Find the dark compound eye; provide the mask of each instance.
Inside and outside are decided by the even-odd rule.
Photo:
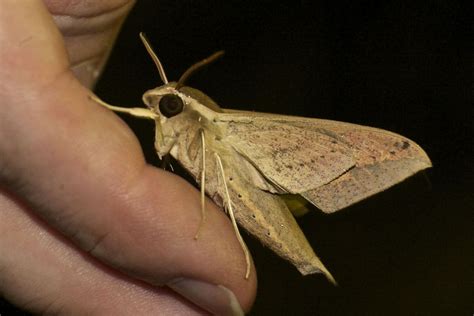
[[[184,107],[183,101],[182,100],[179,96],[172,94],[166,94],[160,99],[159,104],[159,109],[161,113],[162,114],[166,117],[169,118],[174,116],[182,112]]]

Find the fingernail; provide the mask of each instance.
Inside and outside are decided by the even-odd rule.
[[[192,302],[215,315],[219,315],[228,316],[226,315],[239,316],[244,315],[243,311],[238,301],[232,291],[221,285],[215,285],[191,279],[183,278],[178,278],[168,283],[167,286]]]

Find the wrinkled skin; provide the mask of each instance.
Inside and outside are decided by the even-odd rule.
[[[179,177],[147,165],[135,136],[116,115],[100,107],[88,98],[92,86],[103,67],[119,29],[133,3],[124,0],[91,1],[67,0],[43,1],[35,0],[1,0],[0,8],[0,295],[24,309],[37,313],[64,315],[86,314],[127,315],[133,314],[182,315],[206,314],[210,311],[230,315],[231,290],[244,310],[251,308],[256,292],[256,273],[252,266],[250,280],[244,280],[245,260],[229,221],[221,210],[207,200],[207,218],[198,241],[193,239],[200,220],[200,193]],[[192,303],[169,288],[182,293],[197,289],[199,294],[191,297]],[[199,281],[182,282],[181,278]]]

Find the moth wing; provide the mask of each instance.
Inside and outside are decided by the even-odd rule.
[[[354,166],[355,160],[350,147],[334,138],[313,130],[269,120],[250,120],[246,121],[236,120],[227,120],[225,141],[233,147],[238,153],[246,158],[263,174],[266,179],[275,186],[280,193],[300,194],[307,191],[315,189],[335,179]]]
[[[261,242],[283,258],[291,262],[304,275],[321,272],[333,283],[336,283],[333,277],[314,252],[285,203],[275,195],[261,190],[249,183],[243,182],[239,177],[235,177],[233,181],[229,183],[229,193],[235,206],[235,216],[238,222],[250,233],[258,238]],[[229,176],[234,172],[238,174],[238,170],[232,172],[230,168]]]
[[[333,166],[327,181],[323,181],[314,173],[317,186],[309,189],[307,184],[296,179],[290,181],[303,184],[298,190],[301,195],[324,212],[331,213],[337,211],[390,187],[400,182],[421,170],[431,167],[431,161],[422,148],[408,138],[385,130],[353,124],[328,120],[296,117],[252,112],[235,111],[231,110],[219,116],[220,120],[238,125],[242,124],[238,138],[246,130],[246,126],[265,126],[269,124],[275,128],[282,128],[289,125],[286,131],[296,128],[305,130],[307,136],[316,134],[321,135],[308,142],[304,142],[308,149],[300,152],[296,151],[293,156],[312,151],[319,153],[320,147],[317,142],[327,139],[323,135],[338,143],[334,144],[325,140],[325,145],[338,145],[336,151],[351,159],[351,165],[344,159],[327,162]],[[236,141],[237,147],[245,153],[245,141],[250,136],[244,136],[242,141]],[[285,177],[296,178],[301,175],[297,172],[290,174],[281,174]],[[266,176],[265,168],[260,168],[259,159],[254,162]],[[322,161],[313,170],[317,171],[325,165]],[[275,153],[274,157],[278,159],[281,155]],[[274,168],[270,174],[279,172]],[[265,167],[271,169],[271,163]],[[284,158],[292,159],[291,155]],[[310,158],[315,154],[308,154]],[[328,155],[328,159],[335,158]],[[287,137],[280,139],[286,141]],[[308,176],[304,180],[310,180]]]

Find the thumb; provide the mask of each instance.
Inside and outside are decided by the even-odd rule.
[[[206,230],[197,242],[192,238],[200,220],[199,194],[195,189],[175,176],[146,165],[137,140],[116,116],[88,101],[89,91],[79,84],[69,71],[68,59],[60,35],[41,1],[26,1],[2,0],[0,4],[0,122],[0,181],[15,184],[12,189],[22,198],[28,201],[34,210],[51,225],[62,232],[91,255],[127,274],[153,284],[166,284],[200,306],[219,314],[237,310],[235,296],[245,310],[249,309],[255,296],[256,285],[255,270],[249,280],[244,280],[244,260],[242,252],[229,221],[217,207],[208,202]]]

